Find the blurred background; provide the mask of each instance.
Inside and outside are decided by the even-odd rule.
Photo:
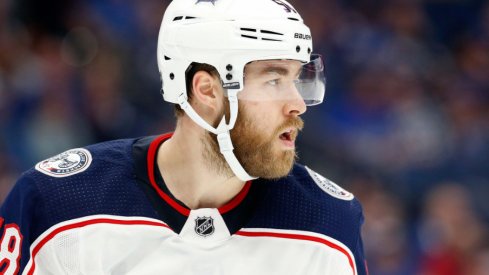
[[[488,275],[489,269],[489,0],[297,0],[291,1],[312,29],[315,48],[326,59],[327,87],[326,100],[322,105],[310,108],[304,116],[306,126],[298,142],[300,161],[353,192],[363,204],[366,220],[364,227],[364,243],[371,275],[404,274],[435,275]],[[107,140],[156,134],[171,131],[174,126],[173,107],[163,102],[159,94],[160,82],[156,62],[156,43],[161,18],[169,0],[15,0],[0,0],[0,203],[22,172],[41,160],[67,149]]]

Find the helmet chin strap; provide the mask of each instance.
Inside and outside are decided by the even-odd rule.
[[[213,127],[200,117],[188,102],[186,94],[181,94],[179,98],[179,105],[192,120],[200,126],[212,133],[216,134],[220,150],[226,161],[233,172],[240,180],[245,181],[256,179],[256,178],[249,175],[244,169],[237,159],[233,152],[234,148],[230,136],[230,131],[234,126],[237,118],[238,108],[237,91],[228,92],[228,98],[230,105],[230,123],[226,125],[225,115],[221,120],[217,128]]]

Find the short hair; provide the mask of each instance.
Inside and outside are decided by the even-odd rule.
[[[185,74],[186,82],[186,89],[188,101],[190,101],[192,97],[192,84],[194,75],[199,71],[204,71],[210,74],[215,77],[219,78],[219,74],[216,68],[211,65],[204,63],[199,63],[193,62],[187,69]],[[174,111],[176,118],[182,117],[185,113],[178,104],[173,105],[175,106]]]

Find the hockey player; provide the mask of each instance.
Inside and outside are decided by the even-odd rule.
[[[353,195],[309,168],[295,163],[294,141],[303,124],[300,115],[306,111],[306,106],[321,103],[324,95],[325,81],[321,57],[313,54],[310,31],[296,10],[284,0],[174,0],[167,9],[162,22],[158,45],[158,63],[162,79],[164,100],[177,105],[177,125],[174,132],[155,137],[112,141],[70,150],[41,162],[22,175],[2,206],[0,214],[0,274],[20,274],[226,274],[365,275],[366,271],[360,230],[363,219],[361,207]]]

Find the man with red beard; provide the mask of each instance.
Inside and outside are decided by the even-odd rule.
[[[113,141],[70,150],[39,163],[20,178],[0,211],[3,236],[0,242],[0,274],[305,274],[310,275],[367,274],[360,232],[363,217],[360,204],[353,195],[309,168],[296,163],[295,138],[304,125],[300,117],[309,106],[321,103],[324,97],[325,81],[321,56],[312,54],[312,39],[309,30],[296,10],[284,0],[174,0],[166,10],[161,27],[158,45],[158,63],[163,83],[163,99],[176,105],[177,126],[174,132],[159,136]]]

